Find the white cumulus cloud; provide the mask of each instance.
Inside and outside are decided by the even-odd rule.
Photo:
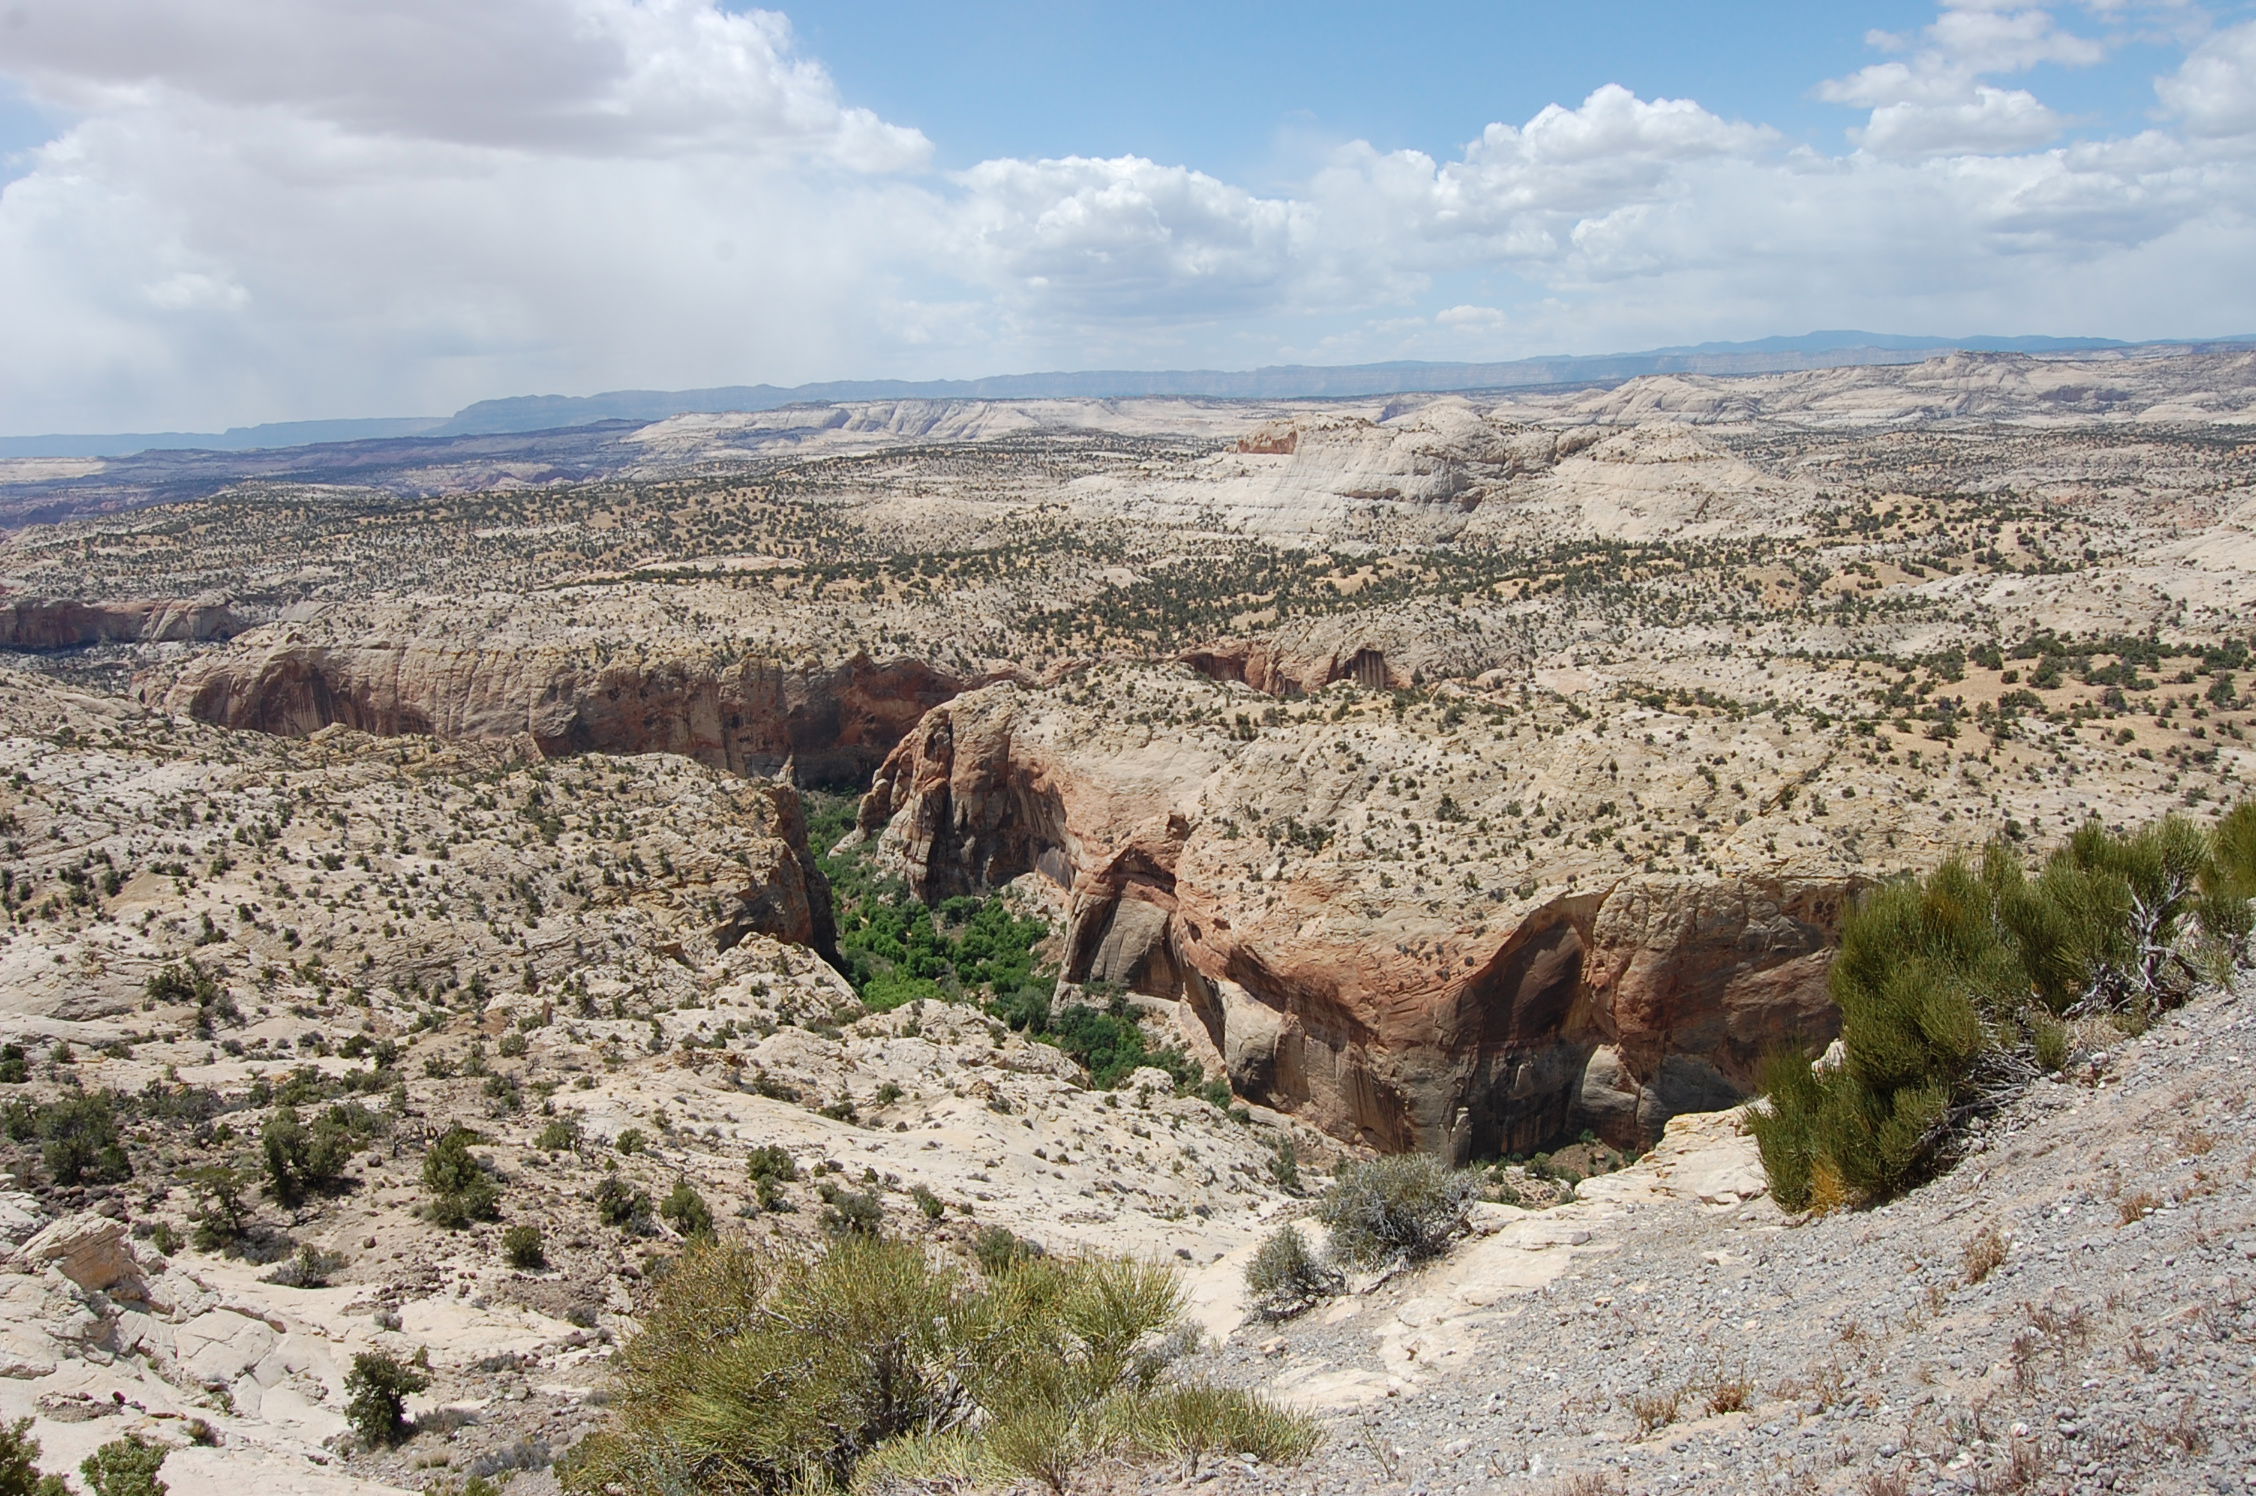
[[[1130,155],[993,160],[942,174],[924,137],[848,100],[780,15],[694,0],[0,0],[0,79],[63,121],[0,190],[0,418],[12,430],[195,428],[286,417],[442,411],[493,394],[1105,365],[1514,356],[1848,325],[1907,331],[2083,331],[2136,336],[2256,327],[2256,88],[2256,23],[2216,27],[2191,0],[2089,0],[2069,8],[1954,0],[1914,35],[1875,38],[1886,56],[1815,91],[1863,113],[1844,149],[1822,151],[1686,98],[1645,98],[1616,84],[1480,129],[1453,154],[1344,143],[1301,181],[1256,190],[1191,166]],[[2070,143],[2035,68],[2095,65],[2137,26],[2180,53],[2159,79],[2152,127]]]

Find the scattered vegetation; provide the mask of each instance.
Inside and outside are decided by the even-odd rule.
[[[692,1246],[660,1285],[641,1332],[619,1356],[614,1422],[579,1445],[560,1473],[567,1492],[692,1490],[766,1495],[935,1479],[979,1485],[1029,1477],[1061,1492],[1073,1470],[1106,1455],[1165,1457],[1224,1450],[1278,1463],[1303,1457],[1318,1439],[1314,1424],[1252,1395],[1179,1377],[1181,1289],[1166,1268],[1118,1259],[1028,1259],[977,1279],[931,1260],[917,1244],[843,1236],[814,1259],[785,1258],[760,1247],[705,1241]]]
[[[1768,1107],[1752,1120],[1773,1194],[1787,1209],[1829,1209],[1884,1202],[1944,1167],[1963,1128],[2069,1058],[2065,1020],[2103,1014],[2131,1032],[2189,995],[2197,976],[2188,948],[2196,922],[2211,940],[2245,941],[2249,909],[2239,893],[2256,888],[2256,801],[2236,808],[2212,834],[2174,817],[2126,834],[2087,822],[2031,876],[2015,851],[1994,843],[1977,866],[1955,859],[1923,878],[1900,880],[1875,889],[1850,913],[1830,981],[1843,1018],[1844,1064],[1822,1072],[1801,1055],[1775,1055],[1765,1070]]]
[[[1302,1312],[1343,1287],[1343,1275],[1323,1262],[1312,1249],[1296,1224],[1287,1224],[1264,1239],[1245,1268],[1245,1283],[1253,1310],[1263,1318],[1284,1319]]]
[[[1339,1261],[1360,1266],[1397,1257],[1414,1260],[1439,1255],[1464,1228],[1470,1205],[1478,1197],[1478,1180],[1470,1171],[1456,1170],[1429,1154],[1402,1154],[1344,1164],[1316,1206],[1316,1218],[1330,1230],[1330,1252]]]
[[[1161,1069],[1184,1091],[1198,1090],[1219,1107],[1229,1103],[1227,1084],[1208,1081],[1202,1069],[1182,1051],[1150,1041],[1124,994],[1091,988],[1087,999],[1057,1004],[1057,973],[1040,961],[1036,950],[1051,932],[1043,920],[1013,913],[1002,897],[956,896],[928,909],[898,881],[877,876],[863,847],[823,854],[819,860],[833,891],[842,969],[868,1008],[885,1012],[916,1000],[970,1001],[1025,1035],[1064,1050],[1087,1069],[1097,1089],[1114,1089],[1142,1066]],[[844,796],[816,796],[810,810],[810,843],[831,848],[852,829],[855,801]]]

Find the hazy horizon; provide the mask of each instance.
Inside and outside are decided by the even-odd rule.
[[[1602,8],[1415,5],[1377,26],[1345,7],[1300,7],[1289,29],[1255,9],[810,4],[760,12],[706,0],[503,0],[471,10],[419,0],[372,9],[274,0],[218,0],[189,12],[140,0],[18,0],[0,26],[0,433],[205,431],[283,421],[444,413],[493,397],[854,380],[970,379],[1023,370],[1244,369],[1607,354],[1841,328],[2167,340],[2227,336],[2256,327],[2256,83],[2256,7],[2162,0],[1733,7],[1721,14],[1632,0]]]

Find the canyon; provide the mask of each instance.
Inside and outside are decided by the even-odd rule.
[[[60,1183],[35,1128],[1,1144],[23,1189],[4,1198],[0,1410],[74,1452],[118,1416],[176,1430],[191,1415],[311,1491],[425,1483],[405,1456],[355,1446],[340,1417],[343,1370],[362,1349],[432,1350],[439,1387],[417,1412],[458,1420],[448,1476],[539,1469],[587,1426],[606,1349],[685,1228],[657,1208],[680,1185],[735,1230],[800,1249],[855,1209],[961,1256],[989,1230],[1182,1262],[1200,1325],[1227,1338],[1243,1317],[1234,1273],[1263,1231],[1301,1208],[1297,1170],[1406,1150],[1528,1175],[1534,1155],[1676,1169],[1680,1142],[1750,1096],[1774,1051],[1822,1052],[1840,1031],[1826,976],[1843,917],[1866,888],[1997,841],[2041,851],[2087,821],[2206,820],[2256,780],[2256,360],[2241,352],[2086,356],[1956,355],[1890,367],[1354,400],[875,401],[692,416],[452,447],[436,439],[348,470],[270,455],[192,495],[131,489],[131,464],[71,470],[91,506],[0,537],[0,1040],[21,1047],[26,1105],[111,1095],[130,1177]],[[196,1245],[213,1205],[186,1173],[205,1154],[256,1173],[256,1138],[289,1096],[363,1118],[349,1186],[292,1204],[261,1196],[241,1241]],[[469,1126],[548,1266],[508,1267],[497,1220],[448,1230],[425,1214],[414,1163],[452,1126]],[[61,1237],[138,1276],[140,1298],[72,1279]],[[301,1248],[340,1257],[328,1288],[267,1277]],[[750,1149],[792,1157],[790,1181],[747,1175]],[[1759,1179],[1729,1202],[1766,1231]],[[180,1496],[226,1478],[186,1459]]]
[[[1598,391],[1333,402],[914,401],[674,418],[605,439],[645,454],[627,486],[574,484],[544,504],[486,488],[406,507],[392,494],[350,525],[350,564],[289,577],[258,534],[277,497],[232,511],[196,549],[228,608],[75,603],[122,624],[51,626],[52,638],[227,638],[145,662],[137,690],[150,705],[231,728],[306,737],[327,727],[521,744],[534,756],[668,752],[729,772],[867,791],[857,832],[919,898],[983,892],[1026,877],[1055,920],[1065,979],[1132,991],[1244,1094],[1372,1147],[1518,1153],[1587,1131],[1627,1146],[1650,1141],[1671,1115],[1744,1096],[1766,1051],[1829,1039],[1824,949],[1857,887],[1999,834],[2054,835],[2096,810],[2115,820],[2230,796],[2245,756],[2229,706],[2211,727],[2095,680],[2031,691],[1998,651],[2033,641],[2159,636],[2196,671],[2256,599],[2239,427],[2256,375],[2245,353],[2048,359],[1957,353],[1922,364],[1729,379],[1657,376]],[[111,587],[148,580],[174,529],[160,518],[98,526]],[[18,568],[32,581],[61,532],[18,540]],[[2089,711],[2138,724],[2088,741]],[[283,508],[318,529],[337,503]],[[668,476],[733,460],[740,478]]]

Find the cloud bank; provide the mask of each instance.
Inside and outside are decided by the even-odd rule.
[[[490,394],[885,375],[924,377],[1043,367],[1521,356],[1828,326],[2163,335],[2256,330],[2256,21],[2217,25],[2194,4],[2091,0],[2076,9],[1958,0],[1916,34],[1871,36],[1879,61],[1812,91],[1860,116],[1837,152],[1815,150],[1687,99],[1643,99],[1614,84],[1517,124],[1492,122],[1450,159],[1350,142],[1289,191],[1265,195],[1185,166],[1137,158],[1001,159],[942,174],[928,140],[847,101],[780,14],[724,12],[711,0],[395,0],[380,7],[297,0],[10,0],[0,7],[0,78],[68,123],[0,193],[0,419],[9,431],[210,426],[278,418],[445,410]],[[2172,45],[2145,128],[2093,140],[2027,86],[2031,68],[2099,66],[2129,37]]]

